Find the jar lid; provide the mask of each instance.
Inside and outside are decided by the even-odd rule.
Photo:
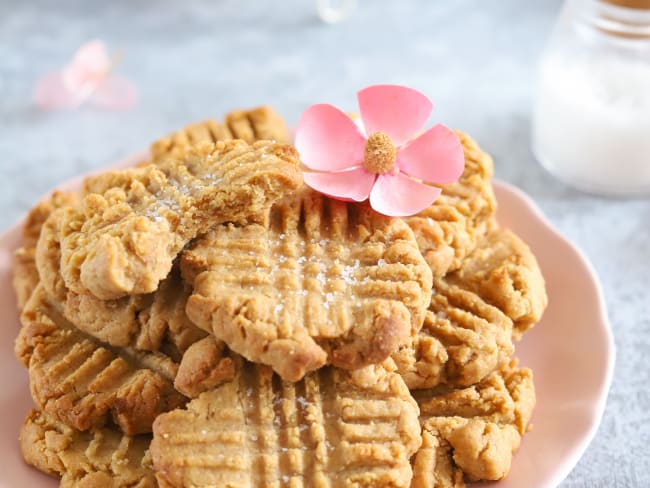
[[[635,9],[650,9],[650,0],[602,0],[606,3],[622,7],[630,8]]]

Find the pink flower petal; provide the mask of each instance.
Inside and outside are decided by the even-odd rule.
[[[429,186],[418,182],[401,173],[395,175],[385,174],[378,177],[374,185],[370,194],[370,204],[375,211],[388,216],[401,217],[414,215],[431,205],[440,194],[442,189]]]
[[[102,41],[97,40],[93,40],[81,46],[76,52],[71,62],[64,67],[63,72],[64,83],[70,92],[82,92],[89,93],[93,91],[109,73],[112,64],[105,45]]]
[[[325,104],[318,104],[310,107],[304,112],[295,130],[295,146],[304,165],[312,169],[322,171],[337,171],[361,165],[364,157],[365,139],[353,121],[341,110],[331,105]]]
[[[397,158],[397,165],[400,170],[409,175],[429,182],[445,184],[457,181],[464,169],[464,153],[458,136],[446,126],[438,124],[427,131],[399,151]]]
[[[78,94],[69,91],[66,86],[63,80],[62,72],[51,72],[46,74],[36,82],[33,94],[33,98],[36,104],[42,108],[52,110],[52,109],[73,108],[78,106],[83,102],[84,98]]]
[[[310,187],[319,192],[334,198],[351,201],[363,201],[368,198],[375,181],[376,175],[370,173],[362,168],[335,173],[326,173],[304,172],[304,182]]]
[[[358,101],[362,118],[367,136],[377,132],[382,132],[388,135],[396,146],[401,146],[416,135],[424,126],[432,111],[433,106],[430,100],[423,94],[411,88],[394,85],[377,85],[366,88],[358,93]]]
[[[128,78],[118,75],[111,75],[101,83],[91,97],[91,102],[98,107],[109,110],[127,110],[133,107],[137,103],[138,95],[135,85]]]
[[[111,67],[111,61],[105,44],[102,40],[95,39],[84,44],[78,48],[74,55],[72,64],[79,67],[83,67],[87,70],[96,72],[105,71]]]

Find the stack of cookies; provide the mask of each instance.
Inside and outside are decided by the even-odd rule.
[[[500,479],[506,475],[536,403],[531,371],[517,366],[513,345],[540,317],[546,305],[544,282],[533,254],[516,235],[496,225],[491,160],[468,136],[459,133],[467,162],[459,182],[445,186],[441,197],[421,214],[403,219],[379,215],[366,204],[332,200],[303,186],[300,162],[281,117],[268,107],[229,113],[223,123],[211,120],[190,126],[153,144],[147,164],[88,178],[79,193],[56,193],[31,211],[25,224],[23,246],[15,253],[14,282],[23,324],[14,349],[29,373],[31,393],[37,408],[28,414],[19,439],[26,462],[61,480],[61,486],[110,487],[461,487],[467,481]]]

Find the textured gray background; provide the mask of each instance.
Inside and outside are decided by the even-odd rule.
[[[0,229],[11,225],[46,189],[80,172],[97,168],[145,147],[151,140],[190,121],[221,114],[233,108],[271,102],[293,123],[307,105],[324,100],[348,108],[355,108],[355,89],[378,82],[411,84],[432,96],[438,108],[435,117],[469,132],[495,157],[497,177],[520,186],[536,200],[553,223],[589,255],[602,279],[618,350],[614,381],[602,426],[584,457],[562,487],[611,487],[650,486],[650,369],[647,362],[650,351],[650,265],[650,200],[610,200],[584,195],[557,182],[537,165],[530,152],[529,128],[535,64],[561,3],[557,0],[526,2],[519,0],[457,0],[453,2],[362,0],[354,16],[344,23],[332,26],[319,23],[311,0],[267,1],[182,0],[113,2],[0,0]],[[83,41],[96,37],[104,38],[113,49],[124,49],[127,55],[119,70],[137,82],[143,94],[137,108],[125,114],[87,110],[44,114],[30,103],[31,88],[38,75],[62,65]]]

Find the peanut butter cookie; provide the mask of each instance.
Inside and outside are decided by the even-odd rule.
[[[493,221],[496,207],[491,181],[493,174],[493,163],[491,157],[480,149],[474,140],[460,131],[456,131],[461,141],[465,157],[465,169],[458,182],[444,186],[440,197],[428,208],[416,215],[405,219],[414,231],[422,252],[436,277],[440,277],[451,271],[459,268],[464,257],[473,250],[478,240],[494,225]]]
[[[187,314],[193,322],[227,344],[229,348],[250,360],[269,365],[285,379],[297,381],[308,372],[329,363],[349,370],[382,361],[418,332],[430,299],[431,273],[419,251],[411,229],[401,220],[378,215],[365,205],[332,200],[305,188],[297,195],[284,199],[273,206],[263,223],[237,226],[231,224],[218,226],[192,244],[182,255],[181,268],[185,281],[193,285],[193,295],[188,299]]]
[[[128,436],[111,427],[95,428],[85,432],[81,432],[58,421],[39,411],[32,410],[25,420],[20,435],[20,445],[24,460],[48,475],[61,478],[60,487],[66,488],[124,487],[139,488],[157,488],[157,484],[148,453],[151,435]]]
[[[241,138],[249,144],[259,140],[267,140],[282,143],[290,143],[290,134],[285,122],[282,117],[269,106],[262,106],[248,110],[237,110],[227,114],[223,123],[210,119],[195,124],[191,124],[182,129],[154,142],[150,148],[151,162],[158,163],[170,158],[177,158],[186,152],[189,147]]]
[[[526,368],[517,368],[517,360],[513,360],[500,370],[493,373],[476,385],[461,389],[440,388],[415,392],[414,396],[420,408],[420,420],[422,427],[422,446],[413,460],[414,472],[412,487],[443,488],[464,487],[463,478],[469,481],[488,480],[499,480],[506,476],[510,468],[513,453],[518,449],[522,436],[526,432],[535,402],[535,393],[531,371]]]
[[[242,141],[228,141],[205,146],[189,152],[182,160],[169,160],[159,164],[100,175],[86,182],[87,194],[79,207],[66,209],[61,224],[61,271],[67,288],[79,294],[89,292],[102,300],[114,299],[131,294],[151,293],[157,289],[159,282],[169,274],[175,257],[189,241],[220,222],[241,221],[260,212],[279,198],[299,187],[303,179],[293,147],[269,142],[259,142],[249,145]]]
[[[478,294],[487,302],[501,309],[514,322],[513,337],[518,339],[541,318],[548,302],[544,279],[536,259],[528,246],[510,230],[498,229],[489,233],[481,240],[476,248],[463,262],[461,268],[447,277],[450,282],[471,290]]]
[[[400,376],[390,370],[390,366],[376,365],[350,372],[330,367],[311,373],[298,383],[283,382],[270,368],[245,362],[234,380],[202,394],[182,409],[163,414],[156,419],[151,454],[159,484],[170,487],[221,486],[248,488],[275,486],[344,487],[409,487],[412,475],[409,459],[420,445],[420,429],[417,418],[417,407]]]

